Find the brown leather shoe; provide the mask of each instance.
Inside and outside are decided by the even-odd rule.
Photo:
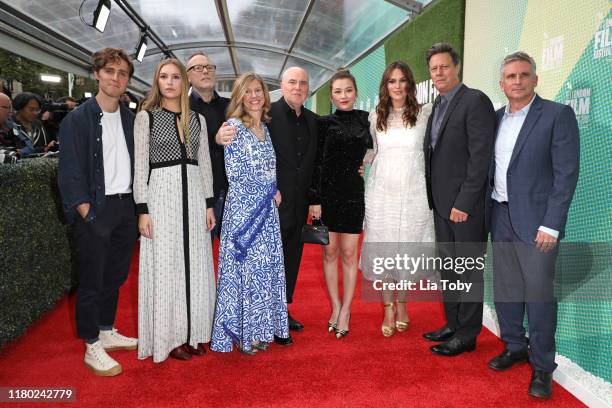
[[[203,356],[206,352],[205,348],[203,343],[198,343],[197,349],[193,347],[188,344],[183,345],[184,348],[189,354],[197,356]]]
[[[172,350],[169,355],[171,357],[178,360],[188,360],[192,358],[192,355],[185,349],[184,345],[182,345]]]

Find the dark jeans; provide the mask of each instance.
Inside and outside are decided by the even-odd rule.
[[[284,264],[285,270],[287,303],[290,304],[293,302],[293,296],[295,289],[304,245],[301,239],[301,224],[299,229],[295,228],[287,229],[283,229],[281,224],[281,233],[283,248]]]
[[[77,333],[80,338],[87,340],[98,338],[100,326],[113,326],[118,302],[119,289],[127,277],[134,245],[137,238],[137,221],[134,202],[131,196],[127,198],[107,198],[105,207],[92,222],[86,223],[79,215],[74,225],[74,231],[76,236],[79,266],[79,282],[76,299],[76,317]]]

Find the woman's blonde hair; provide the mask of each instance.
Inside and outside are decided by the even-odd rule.
[[[181,75],[182,81],[180,101],[180,106],[181,114],[179,122],[184,136],[185,143],[189,144],[189,132],[190,114],[188,88],[189,84],[186,70],[183,64],[178,59],[165,59],[159,63],[156,69],[151,89],[144,101],[142,103],[140,109],[156,111],[161,110],[163,97],[161,94],[159,87],[159,79],[162,68],[169,64],[175,65],[179,70]]]
[[[231,98],[227,112],[227,118],[236,118],[242,121],[246,128],[250,128],[254,125],[253,120],[243,107],[243,99],[247,92],[247,88],[253,81],[257,80],[261,84],[264,96],[264,103],[261,122],[270,122],[270,117],[268,113],[270,110],[270,99],[267,87],[266,85],[260,76],[252,72],[248,72],[241,75],[235,82],[232,89]]]

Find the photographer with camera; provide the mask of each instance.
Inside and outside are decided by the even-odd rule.
[[[42,105],[41,113],[41,119],[45,130],[50,140],[57,140],[57,145],[48,150],[53,151],[57,151],[59,147],[59,140],[56,139],[59,131],[60,124],[69,112],[73,110],[78,104],[76,100],[69,96],[64,96],[54,101],[44,101]]]
[[[40,96],[36,94],[27,92],[23,92],[15,97],[13,101],[13,106],[16,112],[14,122],[16,126],[14,134],[17,140],[17,147],[19,154],[22,158],[37,154],[45,153],[56,146],[57,142],[47,134],[42,123],[39,119],[42,104]]]

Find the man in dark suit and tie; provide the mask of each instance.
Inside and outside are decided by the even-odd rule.
[[[316,152],[317,140],[316,114],[304,107],[303,104],[308,97],[309,79],[306,71],[298,67],[290,67],[283,74],[281,80],[282,98],[271,104],[270,115],[272,119],[270,125],[270,133],[277,159],[277,185],[282,197],[279,214],[283,247],[287,292],[287,303],[292,304],[297,277],[302,255],[303,245],[301,238],[301,230],[306,221],[308,210],[307,194],[309,190]],[[225,145],[230,143],[236,130],[224,124],[219,131],[216,138],[217,143]],[[289,329],[299,331],[303,329],[303,325],[289,314]],[[287,345],[292,343],[292,338],[274,338],[277,343]]]
[[[424,143],[427,191],[430,208],[434,210],[434,218],[436,237],[440,257],[455,259],[464,258],[483,259],[486,247],[485,208],[486,180],[493,148],[495,132],[495,112],[490,99],[481,91],[469,88],[459,81],[460,64],[458,53],[448,44],[441,43],[432,45],[427,54],[428,65],[433,83],[440,94],[436,99],[428,124]],[[483,268],[474,267],[470,270],[461,271],[450,268],[440,270],[442,280],[471,284],[470,290],[443,290],[446,323],[441,329],[423,334],[426,339],[443,343],[431,347],[432,352],[445,356],[455,356],[475,349],[476,339],[482,327]]]
[[[516,52],[507,56],[502,63],[500,85],[510,104],[497,111],[498,128],[494,151],[494,159],[489,172],[489,188],[487,198],[490,199],[487,219],[493,243],[493,256],[495,304],[502,338],[506,346],[504,351],[489,362],[489,367],[495,370],[507,370],[516,363],[529,359],[532,367],[532,376],[528,391],[530,395],[540,398],[550,398],[552,391],[552,374],[555,369],[555,336],[557,316],[557,305],[554,295],[555,262],[558,250],[556,243],[563,238],[567,215],[579,175],[579,134],[575,114],[569,106],[542,99],[534,91],[538,81],[535,61],[524,52]],[[529,318],[529,339],[525,337],[524,319],[525,307]]]

